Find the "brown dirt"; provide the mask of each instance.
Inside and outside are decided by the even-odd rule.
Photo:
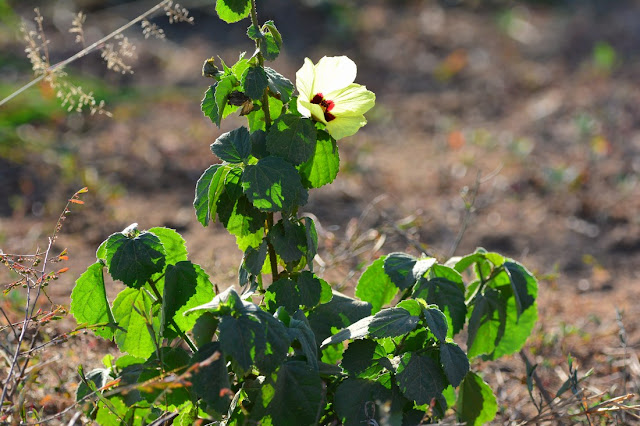
[[[305,209],[319,218],[324,277],[347,292],[358,280],[356,270],[381,253],[399,250],[417,252],[410,241],[419,242],[443,261],[449,256],[462,227],[467,228],[454,254],[467,254],[478,246],[510,256],[528,266],[540,279],[540,322],[528,347],[546,387],[553,393],[567,373],[566,356],[572,353],[583,372],[595,367],[590,389],[618,395],[640,389],[640,366],[632,355],[623,363],[616,310],[623,312],[629,354],[637,354],[639,346],[640,256],[640,113],[639,71],[640,7],[624,1],[605,7],[598,4],[578,7],[500,6],[445,8],[433,1],[365,2],[358,6],[290,7],[275,1],[273,15],[285,38],[285,51],[274,67],[292,79],[304,56],[349,54],[359,65],[359,81],[377,93],[377,105],[366,128],[355,137],[341,141],[341,173],[334,185],[313,192]],[[18,195],[24,201],[9,215],[0,218],[0,242],[5,252],[30,253],[44,245],[64,200],[81,186],[89,186],[85,207],[74,206],[56,248],[69,247],[71,268],[49,291],[56,303],[67,304],[74,279],[91,263],[99,242],[135,221],[142,228],[165,226],[177,229],[185,238],[193,260],[201,264],[221,288],[231,284],[242,256],[224,230],[215,224],[204,229],[196,222],[191,205],[194,185],[200,173],[216,160],[207,147],[218,135],[235,127],[236,120],[217,129],[199,112],[199,99],[208,82],[197,77],[202,59],[219,54],[230,61],[247,43],[202,10],[194,9],[198,25],[175,35],[177,39],[147,50],[141,42],[136,75],[115,83],[131,85],[141,96],[112,106],[113,120],[70,116],[54,122],[33,123],[28,130],[53,144],[63,144],[75,157],[74,167],[37,168],[43,156],[37,153],[19,164],[12,164],[20,178],[17,185],[0,189],[3,198]],[[524,368],[520,358],[511,358],[486,366],[486,377],[497,389],[504,422],[523,420],[534,413],[523,386]],[[614,48],[618,58],[611,68],[595,63],[592,52],[600,40]],[[478,190],[470,214],[464,202],[471,200],[478,180]],[[160,90],[148,79],[157,78],[165,87]]]

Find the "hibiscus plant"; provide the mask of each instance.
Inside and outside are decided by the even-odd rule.
[[[196,184],[194,206],[197,219],[203,226],[218,220],[235,237],[242,254],[236,283],[220,283],[228,289],[219,293],[202,267],[189,261],[184,239],[174,230],[162,227],[140,230],[135,225],[109,236],[96,252],[97,261],[77,280],[72,296],[71,311],[79,323],[106,339],[113,340],[123,355],[104,357],[104,367],[81,373],[76,399],[85,403],[86,415],[101,425],[140,424],[173,420],[173,424],[270,424],[277,425],[361,424],[416,425],[453,416],[471,426],[490,422],[497,413],[496,399],[482,375],[470,368],[470,359],[492,360],[519,351],[537,320],[537,282],[530,272],[514,260],[482,250],[441,263],[429,256],[393,253],[380,257],[365,269],[355,288],[355,299],[336,291],[313,271],[319,242],[314,221],[298,212],[307,202],[309,190],[331,183],[339,171],[338,141],[355,134],[367,122],[364,116],[375,104],[375,95],[355,82],[357,65],[345,56],[305,59],[294,83],[264,63],[276,59],[283,41],[273,21],[258,24],[255,3],[249,0],[217,0],[216,9],[223,20],[233,22],[252,17],[247,33],[257,47],[252,57],[241,56],[233,65],[211,58],[204,63],[203,74],[213,80],[202,101],[202,112],[218,126],[223,118],[235,113],[246,117],[248,125],[220,135],[210,147],[219,161],[207,168]],[[108,300],[105,282],[125,284],[113,301]]]

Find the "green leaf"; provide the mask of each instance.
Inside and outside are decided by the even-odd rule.
[[[179,414],[173,422],[174,425],[179,426],[190,426],[196,423],[198,416],[198,407],[193,404],[194,403],[189,402],[180,408]]]
[[[447,385],[447,380],[439,364],[433,359],[425,355],[419,355],[415,353],[406,353],[402,358],[398,366],[396,377],[399,387],[404,396],[411,400],[416,402],[417,405],[430,404],[432,400],[440,395]]]
[[[168,265],[166,271],[163,300],[162,319],[163,327],[174,326],[170,322],[172,319],[182,331],[188,331],[194,326],[199,315],[195,314],[184,317],[183,313],[190,309],[201,305],[211,300],[214,296],[213,286],[209,280],[208,276],[200,266],[187,261],[181,261],[174,265]]]
[[[96,423],[103,426],[118,426],[122,424],[129,407],[127,407],[122,398],[118,396],[113,396],[107,399],[101,399],[97,402]]]
[[[423,313],[426,323],[430,330],[436,337],[439,341],[444,342],[447,336],[447,330],[448,326],[446,316],[437,308],[432,305],[427,308],[423,308]]]
[[[139,314],[136,310],[149,315],[152,307],[152,301],[144,289],[127,288],[120,292],[113,303],[113,315],[120,328],[115,330],[114,336],[117,345],[120,350],[136,357],[146,359],[155,351],[154,339],[150,333],[145,317]],[[155,324],[148,326],[153,327],[154,334],[157,338],[158,333]]]
[[[338,173],[340,160],[338,149],[336,142],[327,132],[318,129],[317,134],[317,140],[313,154],[308,160],[299,166],[303,182],[306,187],[317,188],[330,183],[334,181]]]
[[[281,43],[279,43],[272,33],[265,33],[263,39],[260,44],[260,51],[266,60],[271,61],[275,60],[280,53]]]
[[[212,218],[211,217],[209,207],[209,191],[211,183],[216,173],[223,166],[219,164],[211,166],[202,174],[197,183],[195,192],[194,207],[196,211],[196,215],[197,219],[202,225],[206,227]]]
[[[489,385],[479,376],[475,373],[469,372],[463,381],[459,389],[456,407],[457,416],[459,421],[465,422],[471,426],[478,426],[490,423],[495,417],[497,413],[498,407],[496,399]]]
[[[339,331],[335,334],[325,339],[321,344],[321,348],[348,340],[362,339],[369,334],[369,326],[375,317],[372,316],[368,316],[357,321]]]
[[[159,238],[153,234],[148,232],[143,232],[134,238],[129,238],[121,233],[117,233],[111,236],[108,241],[106,247],[107,252],[106,259],[109,268],[109,272],[114,280],[120,280],[126,285],[133,288],[139,288],[144,285],[149,278],[154,274],[163,270],[165,265],[165,258],[166,252]]]
[[[265,115],[260,101],[254,101],[254,109],[247,116],[250,131],[252,134],[257,131],[266,131]],[[283,105],[282,101],[270,95],[268,99],[271,123],[279,117],[283,111]],[[266,139],[265,141],[264,151],[258,156],[254,154],[257,158],[267,157],[268,153],[266,150]]]
[[[268,20],[263,24],[263,28],[267,30],[272,34],[274,39],[278,46],[281,46],[283,42],[282,37],[280,33],[277,29],[273,20]]]
[[[384,348],[373,340],[365,339],[363,340],[357,340],[350,342],[343,356],[341,367],[352,376],[363,378],[375,378],[384,368],[380,360],[383,359],[388,362],[387,354]]]
[[[266,239],[265,238],[257,248],[249,247],[245,252],[243,260],[243,266],[250,274],[255,276],[259,275],[265,262],[267,256],[268,246]]]
[[[236,363],[243,371],[247,371],[253,364],[253,358],[258,347],[264,347],[264,333],[261,323],[257,318],[251,316],[243,315],[238,318],[230,316],[224,316],[221,321],[219,327],[220,333],[219,340],[225,353],[231,356]]]
[[[320,345],[324,340],[332,335],[332,329],[342,329],[371,314],[371,304],[348,297],[334,290],[332,299],[327,303],[317,306],[308,316],[309,322],[316,337],[317,344]]]
[[[292,279],[286,278],[278,280],[269,287],[265,295],[265,303],[269,311],[275,311],[278,306],[283,306],[289,313],[294,313],[302,306],[309,308],[315,307],[320,302],[321,290],[321,282],[314,274],[308,271],[304,271]]]
[[[310,217],[304,217],[300,220],[304,220],[306,243],[306,247],[305,254],[307,261],[307,266],[309,270],[313,272],[313,261],[318,251],[318,235],[316,230],[315,223]]]
[[[271,229],[268,235],[269,240],[273,246],[277,254],[287,263],[297,263],[302,257],[306,251],[307,239],[304,225],[284,218],[276,223]]]
[[[264,226],[266,215],[254,207],[252,203],[244,196],[242,196],[236,200],[230,200],[226,190],[221,196],[218,205],[218,215],[221,222],[224,225],[228,232],[236,236],[236,242],[240,250],[246,251],[248,247],[257,247],[262,243],[264,232]]]
[[[300,361],[289,361],[281,365],[276,374],[267,377],[261,387],[259,396],[251,416],[253,420],[265,419],[260,424],[286,425],[315,425],[320,411],[323,407],[324,397],[323,384],[319,374],[304,362]]]
[[[214,85],[209,87],[205,93],[205,95],[201,103],[201,110],[205,116],[211,119],[211,121],[219,127],[220,119],[219,115],[218,106],[216,102],[215,93],[216,87],[218,83],[216,82]]]
[[[265,90],[268,86],[269,81],[265,70],[259,66],[250,66],[245,72],[242,78],[244,85],[244,93],[252,99],[257,100],[261,99]]]
[[[291,319],[287,330],[292,341],[293,340],[297,340],[300,344],[310,367],[317,371],[318,369],[318,358],[317,347],[314,334],[306,317],[302,311],[297,311]]]
[[[222,78],[216,86],[215,91],[215,102],[218,112],[217,120],[215,123],[219,128],[221,119],[227,116],[230,112],[227,111],[228,102],[228,98],[231,92],[235,90],[237,81],[236,77],[232,75]]]
[[[440,344],[440,359],[443,366],[445,374],[450,384],[454,387],[458,386],[469,371],[469,361],[463,350],[456,344],[448,342]]]
[[[537,294],[537,281],[529,271],[521,265],[515,262],[508,261],[504,263],[505,270],[509,278],[515,299],[518,316],[518,319],[521,314],[534,305]]]
[[[230,392],[222,392],[230,387],[225,359],[220,342],[210,342],[200,348],[193,356],[191,360],[191,366],[202,363],[198,368],[194,368],[190,378],[193,391],[213,408],[218,414],[225,414],[230,402]]]
[[[91,325],[105,323],[115,324],[109,303],[106,294],[103,273],[103,266],[99,261],[92,265],[79,277],[71,294],[71,303],[70,310],[79,324],[84,323]],[[108,327],[100,327],[93,330],[96,334],[106,339],[111,339],[113,336],[113,330]]]
[[[394,308],[385,309],[374,315],[373,319],[369,325],[369,333],[372,337],[379,338],[400,336],[414,330],[417,325],[420,318],[411,314],[410,312],[403,308],[394,307]]]
[[[251,149],[251,154],[255,157],[259,159],[268,156],[268,152],[266,148],[266,133],[262,130],[255,130],[251,133],[250,138],[252,148]]]
[[[269,67],[265,67],[264,70],[266,74],[268,81],[268,86],[270,91],[279,98],[284,104],[288,103],[291,99],[292,94],[295,88],[293,84],[290,80],[283,76],[273,69]]]
[[[316,141],[316,129],[311,119],[292,114],[283,114],[272,125],[267,134],[267,148],[270,153],[281,157],[295,165],[303,163],[309,159],[315,151]]]
[[[261,322],[264,335],[264,345],[255,347],[255,363],[260,371],[269,374],[276,370],[284,361],[287,356],[291,342],[287,329],[282,322],[256,305],[251,304],[248,310],[254,312]]]
[[[147,230],[148,232],[153,234],[159,238],[165,250],[166,255],[165,260],[165,264],[175,264],[181,261],[187,260],[188,253],[186,247],[186,242],[176,230],[164,227],[154,227]]]
[[[372,420],[379,424],[384,424],[379,414],[384,413],[384,408],[386,402],[391,399],[391,393],[380,384],[374,381],[356,378],[348,378],[341,383],[336,390],[334,398],[334,408],[341,421],[344,426],[360,426],[368,424],[373,424]]]
[[[252,25],[248,27],[247,31],[247,35],[250,39],[255,40],[262,39],[264,36],[262,32],[259,27],[252,24]]]
[[[200,312],[192,330],[195,343],[198,347],[202,347],[207,343],[211,342],[219,324],[218,318],[211,312]],[[194,315],[192,313],[188,316]]]
[[[384,262],[387,256],[382,256],[371,264],[362,275],[359,280],[354,294],[362,300],[372,303],[372,313],[378,312],[381,308],[392,300],[398,290],[384,270]]]
[[[244,192],[256,208],[265,211],[290,211],[299,206],[306,204],[308,195],[307,190],[302,186],[299,175],[294,167],[282,158],[270,156],[262,159],[255,165],[247,166],[242,177],[242,185]]]
[[[420,278],[436,261],[434,258],[429,258],[417,259],[412,256],[405,253],[391,253],[385,258],[384,265],[384,270],[391,280],[399,289],[403,290],[415,284],[416,280]]]
[[[251,145],[249,132],[245,127],[241,127],[229,132],[225,133],[220,136],[216,140],[211,146],[211,151],[222,160],[234,164],[245,162],[247,162],[251,154]]]
[[[216,0],[216,11],[222,20],[228,23],[232,23],[237,22],[249,16],[251,9],[251,0]]]
[[[457,283],[443,277],[421,278],[416,286],[412,297],[424,299],[428,304],[435,304],[444,313],[447,318],[448,328],[448,336],[451,337],[457,334],[464,326],[466,318],[467,308],[465,302],[464,290],[459,287]],[[433,265],[435,267],[440,265]]]
[[[531,333],[537,319],[537,307],[535,303],[519,316],[514,295],[506,272],[502,272],[494,277],[487,285],[491,286],[481,294],[477,296],[472,307],[469,323],[469,332],[467,340],[468,356],[473,357],[483,354],[485,359],[496,359],[504,355],[508,355],[520,350]]]

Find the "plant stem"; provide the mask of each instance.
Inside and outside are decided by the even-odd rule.
[[[198,351],[197,347],[189,337],[189,336],[185,334],[179,326],[178,326],[172,317],[169,321],[171,325],[173,325],[178,334],[187,344],[194,353]],[[155,283],[150,280],[148,282],[151,289],[156,297],[158,302],[162,305],[163,299],[156,286]]]
[[[270,263],[272,274],[272,282],[276,281],[278,277],[278,273],[277,256],[274,248],[269,241],[267,244]],[[271,211],[267,216],[266,225],[265,230],[267,237],[273,226],[274,219],[274,215]]]

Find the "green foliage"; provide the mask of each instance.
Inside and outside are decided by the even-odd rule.
[[[313,272],[313,262],[318,250],[318,235],[313,220],[297,213],[307,201],[308,191],[333,182],[339,170],[338,145],[323,123],[299,113],[293,83],[263,63],[279,55],[283,39],[272,21],[259,25],[250,0],[218,0],[215,7],[221,19],[231,23],[252,16],[247,35],[256,45],[255,55],[229,66],[223,62],[220,70],[208,59],[207,75],[215,79],[202,101],[202,112],[216,124],[239,109],[248,125],[220,135],[210,147],[219,162],[206,169],[196,184],[194,204],[196,219],[204,226],[216,220],[234,237],[242,254],[237,282],[243,290],[229,288],[218,295],[205,270],[189,260],[185,242],[178,233],[165,227],[140,231],[134,226],[110,236],[97,250],[97,260],[77,281],[72,294],[71,311],[78,321],[105,339],[113,339],[124,355],[106,369],[90,373],[78,388],[78,395],[93,401],[87,413],[102,424],[144,424],[171,410],[178,414],[173,424],[192,424],[198,419],[225,424],[313,425],[318,424],[414,424],[439,421],[454,410],[460,421],[481,425],[493,420],[498,408],[491,389],[473,370],[475,356],[491,361],[522,348],[537,318],[537,282],[531,273],[516,261],[482,250],[442,264],[432,257],[392,253],[374,260],[362,273],[352,298],[339,293]],[[108,300],[104,277],[105,268],[114,280],[125,285],[112,303]],[[464,329],[467,335],[466,352],[453,340]],[[115,389],[108,394],[99,388],[114,378]],[[316,104],[321,113],[330,111],[328,104]]]

